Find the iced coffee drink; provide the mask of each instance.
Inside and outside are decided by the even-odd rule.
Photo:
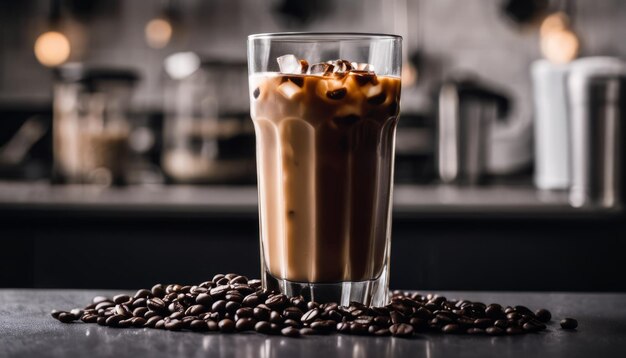
[[[306,59],[287,54],[274,59],[279,63],[278,71],[253,73],[250,77],[251,112],[256,131],[258,180],[262,258],[265,278],[269,286],[273,282],[285,293],[319,296],[313,298],[324,300],[324,294],[337,301],[358,300],[372,303],[373,297],[360,298],[367,290],[374,291],[382,278],[386,291],[390,236],[390,201],[392,186],[395,130],[399,108],[400,90],[400,77],[376,73],[375,65],[342,59],[311,64]],[[351,290],[358,294],[335,292],[342,283],[356,284]]]

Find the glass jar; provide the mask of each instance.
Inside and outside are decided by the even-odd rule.
[[[167,77],[165,88],[164,146],[162,157],[162,167],[171,180],[178,183],[220,183],[225,184],[253,182],[255,173],[254,156],[254,134],[248,112],[249,104],[247,98],[247,76],[245,63],[235,63],[208,61],[202,62],[198,56],[192,53],[178,53],[167,58],[165,62]]]
[[[53,149],[54,153],[54,176],[58,181],[70,183],[89,183],[107,185],[124,183],[128,160],[128,140],[130,131],[129,112],[130,102],[135,84],[139,77],[134,71],[119,69],[88,69],[80,65],[73,64],[64,66],[58,69],[54,89]]]

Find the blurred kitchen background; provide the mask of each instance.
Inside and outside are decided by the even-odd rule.
[[[290,31],[335,31],[395,33],[404,36],[403,94],[397,144],[391,279],[392,288],[431,289],[625,291],[626,218],[623,211],[623,162],[626,59],[626,3],[619,0],[267,0],[145,0],[28,0],[0,2],[0,287],[133,288],[159,282],[200,282],[218,272],[233,271],[256,277],[259,270],[258,228],[253,130],[249,116],[245,37],[251,33]]]

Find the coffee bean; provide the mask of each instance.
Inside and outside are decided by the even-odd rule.
[[[85,323],[96,323],[98,318],[100,318],[96,315],[92,314],[88,314],[82,317],[81,316],[81,320]]]
[[[518,305],[515,307],[516,312],[521,313],[519,314],[529,316],[534,318],[535,316],[534,312],[533,312],[528,308],[526,306]]]
[[[155,297],[147,300],[147,306],[150,310],[158,312],[164,311],[166,309],[166,305],[164,301],[159,298]]]
[[[415,313],[415,316],[423,319],[428,320],[432,319],[433,315],[432,312],[427,309],[423,307],[419,307]]]
[[[213,298],[207,293],[201,293],[195,298],[195,302],[204,306],[209,307],[214,303]]]
[[[311,310],[315,308],[319,308],[319,304],[318,303],[313,301],[309,301],[308,303],[307,301],[307,309],[310,310]]]
[[[377,329],[373,334],[376,336],[388,336],[392,334],[388,328],[379,328],[381,329]]]
[[[162,319],[162,320],[157,321],[155,325],[154,326],[155,329],[165,329],[165,322],[166,324],[165,320]]]
[[[260,321],[268,321],[270,317],[271,310],[268,309],[270,308],[258,307],[254,307],[253,312],[254,318]]]
[[[64,312],[62,311],[54,310],[54,308],[51,312],[51,316],[56,319],[58,319],[59,315]]]
[[[497,327],[490,327],[486,329],[485,332],[490,335],[500,335],[504,334],[505,331],[501,328]]]
[[[199,332],[208,331],[208,326],[206,322],[202,320],[196,319],[194,321],[193,319],[189,325],[189,328],[193,331]]]
[[[479,319],[475,319],[474,322],[473,322],[476,327],[484,329],[488,327],[493,325],[493,320],[489,318],[477,318]]]
[[[339,322],[341,323],[337,323],[336,328],[337,331],[341,333],[350,333],[351,329],[350,324],[346,322]]]
[[[271,323],[282,324],[283,322],[283,318],[279,313],[275,311],[271,311],[269,319],[270,324]]]
[[[406,319],[406,317],[401,313],[396,311],[392,311],[391,313],[390,311],[390,318],[392,323],[395,324],[405,323]]]
[[[357,335],[363,335],[368,333],[368,326],[361,324],[352,322],[351,324],[350,322],[350,334]]]
[[[213,312],[217,312],[221,314],[225,313],[226,311],[226,305],[228,302],[224,300],[220,300],[216,301],[212,304],[211,309]]]
[[[546,323],[550,321],[552,317],[551,312],[546,309],[540,309],[536,311],[535,314],[537,318],[540,322]]]
[[[183,312],[185,311],[185,307],[181,301],[177,299],[177,300],[173,302],[168,305],[167,310],[172,313],[179,312]]]
[[[117,315],[118,314],[110,316],[106,320],[106,325],[109,326],[116,327],[119,323],[121,321],[125,318],[123,315]]]
[[[242,331],[253,330],[256,324],[255,320],[251,318],[241,318],[236,321],[236,330],[238,331]]]
[[[129,301],[130,301],[131,297],[127,295],[123,294],[121,294],[113,297],[113,302],[117,304],[125,303]]]
[[[275,310],[282,310],[285,305],[288,301],[288,298],[283,294],[278,294],[272,296],[265,301],[265,305],[267,305],[270,309]]]
[[[321,312],[319,308],[312,308],[312,309],[308,311],[301,317],[301,321],[305,323],[311,323],[317,319],[320,316]]]
[[[244,306],[249,307],[253,307],[257,306],[260,302],[260,300],[258,296],[254,294],[250,294],[243,299],[242,304]]]
[[[207,322],[208,331],[219,331],[219,328],[218,323],[212,320],[205,320],[206,324]]]
[[[353,322],[366,325],[370,325],[373,323],[373,319],[375,319],[371,316],[358,316]]]
[[[412,336],[414,330],[412,326],[408,324],[402,323],[398,323],[400,324],[394,324],[390,326],[389,330],[393,336],[398,337],[408,337]]]
[[[132,312],[133,316],[138,317],[144,317],[144,315],[148,312],[148,308],[146,307],[137,307],[139,308],[135,308]]]
[[[61,322],[64,323],[69,323],[76,320],[78,318],[72,314],[68,312],[60,312],[56,318]]]
[[[231,284],[247,284],[248,280],[248,278],[244,276],[237,276],[233,278],[230,281]]]
[[[509,335],[515,335],[523,333],[523,330],[519,327],[515,326],[511,326],[506,329],[506,333]]]
[[[219,300],[224,298],[226,294],[230,289],[228,286],[218,286],[214,288],[212,288],[209,292],[211,297],[215,300]]]
[[[485,334],[485,331],[483,329],[479,328],[470,328],[468,329],[467,329],[466,333],[472,335],[478,335]]]
[[[118,321],[117,327],[120,328],[127,328],[132,326],[132,318],[127,318],[129,319],[124,319],[119,322]]]
[[[501,306],[496,304],[490,304],[485,310],[485,314],[488,318],[495,319],[500,319],[505,317],[505,315],[503,311]]]
[[[96,305],[102,302],[108,301],[110,302],[109,298],[104,296],[96,296],[92,299],[92,303],[96,304]]]
[[[76,319],[80,319],[80,317],[84,314],[84,310],[77,308],[70,310],[70,313],[75,316]]]
[[[156,284],[150,289],[152,296],[160,298],[162,298],[165,296],[166,292],[164,286],[161,284]]]
[[[153,295],[152,294],[150,290],[144,289],[140,289],[135,293],[134,298],[148,298]]]
[[[204,313],[208,311],[208,308],[200,304],[196,304],[196,305],[191,306],[185,311],[185,315],[191,315],[196,316],[202,313]]]
[[[158,321],[162,319],[162,317],[160,316],[153,316],[149,318],[148,318],[145,324],[144,325],[145,327],[149,327],[152,328]]]
[[[313,335],[317,334],[317,332],[311,328],[307,327],[305,327],[300,329],[300,334],[303,335]]]
[[[233,316],[239,308],[241,308],[241,304],[237,302],[231,301],[230,301],[226,303],[225,308],[227,312],[232,314]]]
[[[260,321],[256,323],[254,327],[255,331],[259,333],[268,334],[271,332],[271,326],[269,322],[265,321]]]
[[[286,308],[285,308],[282,315],[287,319],[300,320],[303,315],[302,311],[299,308],[295,307],[288,307]]]
[[[221,286],[225,286],[229,284],[230,283],[230,279],[224,277],[217,281],[216,280],[216,285]]]
[[[225,298],[226,300],[235,302],[240,303],[243,301],[243,296],[237,291],[229,291],[225,296]]]
[[[236,312],[236,316],[239,318],[251,318],[254,316],[254,312],[252,308],[248,307],[241,307],[243,308],[239,308]]]
[[[535,332],[541,330],[539,326],[531,322],[526,322],[528,323],[524,323],[522,327],[524,331],[533,332]]]
[[[523,317],[518,313],[516,312],[511,312],[506,315],[506,316],[509,321],[516,321],[518,320]]]
[[[284,336],[288,337],[295,338],[300,336],[300,332],[299,329],[292,327],[286,327],[281,330],[281,334]]]
[[[506,329],[508,326],[508,322],[506,320],[500,319],[501,320],[497,320],[494,322],[494,326],[502,329]]]
[[[174,319],[167,322],[166,321],[164,328],[171,331],[177,331],[182,329],[183,328],[183,324],[180,320],[176,319]]]
[[[322,321],[317,321],[310,324],[310,328],[311,328],[319,332],[331,332],[335,330],[336,330],[337,324],[335,321],[331,320],[320,320]]]
[[[219,328],[222,333],[230,333],[234,332],[235,328],[235,323],[230,319],[222,319],[218,324]]]
[[[578,322],[576,319],[570,318],[566,318],[560,321],[560,326],[564,329],[572,330],[577,328],[578,326]]]
[[[98,303],[95,308],[96,310],[105,309],[110,307],[114,307],[115,305],[113,302],[109,301],[103,301],[99,303]]]
[[[170,319],[174,319],[178,320],[183,318],[186,315],[182,312],[173,312],[169,317]]]
[[[340,311],[335,310],[331,310],[325,313],[327,318],[337,322],[341,321],[343,317],[341,313],[338,312]]]
[[[455,324],[447,324],[442,328],[442,332],[447,333],[456,333],[458,332],[460,328],[459,325]]]

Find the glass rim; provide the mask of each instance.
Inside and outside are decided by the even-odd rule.
[[[267,33],[252,34],[248,36],[248,40],[263,40],[267,39],[274,40],[301,40],[322,41],[326,40],[337,41],[377,40],[402,40],[402,36],[393,34],[379,33],[346,32],[345,32],[273,32]]]

